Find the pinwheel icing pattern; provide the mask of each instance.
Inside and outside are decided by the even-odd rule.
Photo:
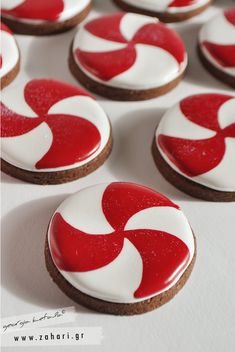
[[[14,111],[14,106],[10,97],[8,100],[9,106],[5,103],[3,94],[1,105],[2,117],[1,134],[3,159],[6,154],[6,160],[12,153],[18,157],[24,169],[23,157],[30,150],[37,155],[37,149],[40,149],[39,158],[35,164],[30,166],[35,170],[56,169],[62,167],[67,168],[81,162],[85,161],[99,151],[101,144],[101,138],[105,144],[109,135],[109,122],[104,112],[98,105],[94,99],[81,89],[67,84],[52,80],[32,80],[25,85],[23,93],[23,101],[20,106],[25,116]],[[20,91],[18,88],[17,92],[18,96]],[[8,160],[14,164],[14,160]],[[105,131],[105,137],[102,135]]]
[[[156,132],[156,142],[164,158],[175,168],[184,175],[199,182],[204,179],[199,177],[206,175],[207,181],[209,186],[213,186],[215,172],[219,172],[217,176],[217,186],[223,183],[223,179],[228,180],[228,187],[235,187],[235,161],[234,157],[235,145],[235,98],[231,96],[215,94],[204,94],[189,97],[180,102],[179,106],[175,107],[166,114]],[[172,128],[168,122],[171,118]],[[186,137],[182,138],[183,134]]]
[[[8,16],[15,18],[19,20],[23,19],[30,20],[34,20],[55,21],[60,19],[63,20],[73,17],[77,13],[81,11],[89,4],[89,0],[81,0],[77,1],[71,0],[41,0],[37,1],[33,0],[2,0],[1,8],[3,15]]]
[[[149,17],[140,15],[127,13],[119,13],[111,15],[93,20],[87,23],[83,28],[79,29],[77,36],[75,38],[73,48],[75,59],[80,68],[93,78],[103,83],[116,86],[120,85],[131,84],[141,85],[144,81],[149,89],[148,85],[157,86],[163,85],[179,76],[185,68],[187,59],[183,42],[176,32],[154,19]]]
[[[52,257],[57,267],[65,278],[76,287],[86,293],[94,295],[101,299],[105,297],[108,300],[140,300],[166,290],[174,284],[184,272],[191,261],[194,251],[194,240],[189,224],[178,206],[160,194],[145,187],[126,183],[112,183],[108,185],[100,185],[86,189],[71,197],[57,210],[52,219],[49,231],[49,240]]]
[[[204,53],[207,54],[208,59],[218,67],[224,71],[229,73],[235,77],[235,6],[225,11],[223,14],[216,17],[203,27],[200,36],[200,44],[202,48]]]
[[[13,35],[11,31],[7,26],[0,22],[1,37],[0,68],[0,76],[1,78],[11,71],[17,63],[17,62],[19,58],[19,52]]]

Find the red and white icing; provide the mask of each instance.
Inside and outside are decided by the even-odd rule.
[[[75,16],[86,8],[89,4],[91,0],[25,0],[1,0],[1,11],[3,16],[12,18],[15,20],[25,22],[34,23],[46,21],[54,21],[58,22],[67,20]]]
[[[68,84],[53,80],[33,80],[22,86],[14,85],[3,91],[1,102],[2,121],[1,136],[2,158],[11,164],[23,169],[33,171],[56,171],[69,169],[81,166],[92,160],[101,153],[108,141],[110,134],[110,125],[106,114],[96,101],[86,92],[80,88],[72,86]]]
[[[203,6],[209,2],[209,0],[121,0],[124,2],[128,4],[144,10],[148,10],[157,12],[172,13],[172,14],[177,13],[184,13],[195,10]]]
[[[186,218],[178,206],[162,195],[155,191],[140,185],[116,182],[116,183],[98,185],[84,189],[66,199],[55,212],[50,223],[48,234],[49,246],[54,263],[65,279],[76,288],[89,295],[107,301],[121,303],[130,303],[144,300],[167,290],[175,284],[183,274],[193,258],[195,249],[192,231]]]
[[[204,55],[210,63],[220,70],[226,73],[235,78],[235,7],[231,7],[233,8],[228,9],[216,16],[210,21],[205,24],[200,31],[199,40],[200,47]]]
[[[73,43],[73,53],[75,61],[81,70],[88,76],[94,80],[108,86],[130,89],[148,89],[162,86],[177,78],[185,69],[187,62],[187,56],[183,41],[176,32],[158,21],[158,19],[133,13],[116,13],[111,15],[101,17],[90,21],[78,30]]]
[[[8,74],[16,65],[19,60],[19,51],[14,37],[12,32],[11,31],[7,26],[2,23],[0,23],[1,38],[0,57],[0,78],[1,78]]]
[[[235,97],[227,95],[217,94],[202,94],[188,97],[184,99],[166,112],[161,121],[156,131],[156,140],[157,146],[162,156],[171,167],[180,174],[195,182],[215,190],[233,192],[235,191]]]

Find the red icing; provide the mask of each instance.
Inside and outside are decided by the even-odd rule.
[[[205,41],[203,43],[204,46],[216,62],[223,67],[235,67],[235,44],[233,45],[224,45],[212,43]]]
[[[226,10],[225,10],[224,14],[226,18],[231,24],[235,26],[235,7],[231,7],[233,8],[230,8]]]
[[[171,1],[173,2],[169,4],[168,7],[180,7],[189,6],[197,3],[199,1],[197,0],[173,0],[175,1]]]
[[[26,86],[24,92],[26,102],[38,116],[37,118],[31,118],[19,115],[8,109],[5,105],[1,103],[2,118],[1,137],[10,137],[19,136],[32,130],[44,122],[50,127],[53,137],[52,145],[46,154],[35,165],[37,169],[53,168],[71,165],[86,159],[96,151],[100,144],[100,133],[92,123],[85,119],[77,116],[60,114],[48,114],[48,110],[56,103],[66,98],[78,95],[89,95],[81,89],[61,82],[50,80],[32,80]]]
[[[4,23],[0,22],[0,30],[3,31],[7,32],[11,34],[14,34],[12,32]]]
[[[194,123],[203,127],[207,128],[216,132],[215,136],[208,139],[194,140],[172,137],[162,134],[158,136],[158,143],[162,150],[173,163],[186,175],[190,177],[194,177],[200,175],[209,171],[216,167],[221,161],[226,150],[225,139],[227,137],[231,137],[235,138],[235,123],[232,124],[223,129],[219,127],[218,116],[218,111],[223,104],[233,97],[216,94],[204,94],[185,98],[180,104],[181,110],[185,117]]]
[[[0,68],[2,68],[3,63],[2,56],[0,53]]]
[[[86,30],[95,36],[99,37],[106,40],[126,44],[126,46],[122,49],[99,53],[83,51],[79,49],[74,50],[76,57],[85,69],[97,77],[105,81],[109,80],[118,75],[126,71],[134,65],[136,60],[136,44],[143,44],[155,46],[163,49],[171,54],[178,62],[180,64],[184,61],[185,49],[183,42],[177,33],[163,24],[161,23],[151,24],[147,24],[143,26],[138,30],[130,41],[126,40],[120,30],[120,23],[125,13],[117,13],[117,14],[96,19],[85,25]]]
[[[210,54],[213,58],[220,66],[229,68],[231,67],[235,67],[235,44],[233,45],[225,45],[214,43],[208,41],[204,41],[202,44]],[[231,25],[235,26],[235,7],[228,9],[224,12],[224,15],[227,20],[227,21],[231,23]],[[234,43],[235,41],[235,36],[234,38]]]
[[[9,15],[21,19],[21,18],[26,19],[44,20],[51,21],[57,20],[64,9],[64,1],[62,0],[23,0],[21,4],[10,10],[5,10],[7,9],[2,8],[2,14]]]
[[[136,247],[142,258],[143,264],[143,271],[141,283],[134,294],[135,298],[145,297],[167,288],[176,277],[175,275],[183,272],[189,260],[189,250],[185,244],[177,237],[162,231],[143,229],[129,230],[125,230],[125,226],[130,217],[142,210],[148,208],[162,206],[179,208],[173,203],[165,197],[154,191],[145,187],[126,183],[112,183],[106,189],[103,195],[102,202],[102,206],[104,214],[108,222],[114,229],[113,233],[105,234],[89,235],[69,225],[63,218],[60,213],[56,213],[52,220],[50,230],[50,245],[53,258],[57,266],[60,270],[80,272],[95,270],[111,263],[121,253],[125,237]],[[181,272],[176,272],[178,268]]]

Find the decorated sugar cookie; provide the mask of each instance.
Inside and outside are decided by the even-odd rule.
[[[200,31],[199,40],[199,51],[200,57],[202,61],[205,66],[212,74],[223,82],[235,87],[235,6],[222,12],[204,25]]]
[[[202,12],[211,4],[212,0],[114,0],[115,3],[124,10],[143,14],[151,16],[155,16],[159,18],[162,22],[176,22],[186,20]]]
[[[90,90],[116,100],[139,100],[152,98],[165,93],[175,87],[181,79],[187,64],[187,56],[183,41],[176,32],[160,22],[156,18],[130,13],[117,13],[110,15],[101,17],[87,22],[84,26],[79,28],[72,45],[72,50],[70,56],[70,68],[75,77]]]
[[[83,176],[93,171],[103,163],[111,151],[112,140],[110,124],[105,113],[93,97],[83,90],[68,84],[53,80],[40,79],[30,81],[22,86],[14,85],[3,91],[1,105],[2,120],[1,133],[2,170],[11,175],[30,182],[49,184],[66,182]]]
[[[196,197],[214,201],[235,201],[235,195],[235,96],[216,94],[202,94],[188,97],[184,99],[170,109],[163,117],[157,129],[153,146],[154,158],[159,169],[166,178],[168,180],[178,188]]]
[[[81,22],[86,17],[90,10],[91,6],[91,0],[37,0],[1,0],[1,8],[2,18],[5,23],[10,26],[14,32],[23,34],[42,35],[53,33],[66,31]]]
[[[167,198],[156,191],[140,185],[128,183],[116,182],[114,183],[97,185],[79,191],[64,201],[55,212],[50,222],[47,235],[45,252],[47,268],[52,278],[63,291],[75,301],[96,310],[114,314],[139,314],[153,309],[165,303],[173,297],[185,283],[191,272],[195,258],[195,242],[192,230],[185,216],[179,207]]]
[[[1,38],[0,59],[0,70],[1,88],[3,88],[11,83],[19,72],[20,60],[20,56],[18,47],[15,39],[12,32],[11,31],[7,26],[2,23],[0,23]]]

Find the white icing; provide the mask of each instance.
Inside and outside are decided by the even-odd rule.
[[[235,123],[235,98],[229,100],[221,106],[218,112],[218,118],[219,124],[222,129],[234,123]]]
[[[154,23],[158,23],[159,21],[158,19],[147,16],[141,15],[143,16],[136,16],[136,14],[132,13],[127,13],[122,19],[120,23],[120,30],[123,36],[129,41],[133,38],[136,32],[144,26],[148,24]]]
[[[145,209],[137,213],[130,218],[125,226],[125,230],[143,229],[146,228],[146,223],[148,229],[152,230],[156,230],[163,231],[176,236],[182,240],[186,245],[189,249],[190,255],[190,262],[192,258],[194,253],[194,242],[192,239],[192,231],[186,219],[184,214],[180,210],[173,207],[163,206],[153,207]]]
[[[220,14],[214,17],[209,21],[204,24],[200,31],[199,36],[200,43],[204,41],[207,41],[212,42],[218,44],[226,45],[235,44],[235,26],[230,23],[226,18],[223,13],[220,13]]]
[[[224,191],[228,191],[235,192],[235,138],[229,138],[229,137],[225,139],[226,151],[221,162],[218,165],[218,166],[208,172],[194,178],[193,180],[202,184],[207,185],[211,188],[218,190]],[[213,185],[213,187],[210,186]]]
[[[104,115],[104,111],[97,103],[95,100],[87,96],[73,96],[62,100],[55,104],[48,110],[48,114],[64,114],[78,116],[85,119],[89,121],[96,126],[98,130],[102,130],[103,125],[103,121],[97,117],[97,112],[100,116]],[[107,136],[101,135],[101,144],[107,143]],[[106,137],[104,143],[103,141],[104,137]],[[73,108],[76,107],[76,110]],[[76,111],[76,115],[74,115],[75,113]]]
[[[121,1],[125,3],[144,10],[149,10],[154,12],[175,13],[184,13],[192,11],[199,8],[203,6],[209,2],[209,0],[198,0],[193,4],[187,6],[175,7],[167,7],[174,1],[172,0],[123,0]]]
[[[56,22],[62,22],[68,20],[72,18],[81,12],[90,4],[91,0],[78,0],[80,1],[72,0],[63,0],[64,4],[64,8],[62,12]],[[4,10],[9,10],[13,9],[24,2],[24,0],[2,0],[1,4],[1,8]],[[26,23],[39,24],[43,23],[48,21],[41,20],[29,19],[20,18],[16,18],[10,15],[5,15],[5,14],[2,16],[6,17],[13,18],[17,21]]]
[[[120,87],[129,89],[134,88],[140,89],[149,88],[159,87],[166,84],[171,81],[175,79],[179,74],[179,67],[178,63],[175,58],[166,51],[158,47],[154,47],[149,45],[137,44],[135,47],[137,54],[137,58],[135,63],[129,69],[124,72],[113,78],[108,82],[110,86]]]
[[[22,4],[24,0],[1,0],[1,8],[5,10],[11,10],[18,6]]]
[[[235,45],[235,26],[230,23],[226,18],[223,13],[221,13],[216,16],[211,20],[203,25],[199,34],[199,41],[200,47],[203,53],[207,60],[211,63],[217,68],[226,73],[231,75],[231,76],[235,77],[235,67],[223,67],[212,57],[208,51],[202,44],[205,40],[215,44],[228,45]]]
[[[142,268],[143,266],[141,257],[139,253],[132,243],[128,239],[124,239],[124,245],[119,255],[109,264],[99,269],[86,272],[71,272],[61,271],[61,273],[67,281],[80,291],[92,296],[106,301],[128,303],[137,301],[139,300],[133,299],[133,292],[135,292],[141,282],[142,274]]]
[[[167,110],[160,122],[158,128],[158,135],[162,133],[163,135],[166,130],[168,136],[189,139],[205,139],[210,138],[216,135],[216,132],[196,124],[191,121],[184,116],[180,108],[179,104],[177,104],[168,110]]]
[[[190,179],[197,183],[218,191],[231,192],[235,192],[235,156],[234,152],[235,148],[235,138],[226,137],[225,140],[226,147],[224,156],[221,162],[213,169],[201,175],[194,177],[190,177],[183,173],[167,156],[162,150],[157,141],[157,147],[165,161],[178,173],[189,179]],[[210,130],[199,126],[197,124],[191,123],[185,125],[185,120],[181,114],[179,114],[179,104],[176,104],[164,115],[156,131],[156,139],[158,142],[158,136],[161,134],[168,136],[189,139],[196,140],[210,138],[217,134],[212,129],[210,135]],[[222,105],[218,113],[218,118],[221,129],[235,122],[235,99],[231,99]]]
[[[100,145],[96,152],[84,160],[71,165],[61,167],[45,169],[36,169],[35,163],[41,159],[41,153],[48,150],[52,142],[47,130],[51,128],[36,130],[40,127],[37,127],[30,132],[20,136],[14,137],[8,137],[2,138],[2,151],[3,159],[13,165],[25,170],[42,172],[66,170],[75,168],[86,164],[97,157],[105,147],[109,139],[110,133],[110,124],[106,114],[96,101],[90,97],[80,96],[67,98],[55,104],[49,110],[49,114],[62,113],[82,117],[92,122],[99,130],[101,137]],[[31,118],[36,118],[37,116],[25,102],[23,91],[23,87],[16,85],[6,89],[2,93],[2,102],[11,110],[21,115]],[[24,151],[27,149],[31,156],[28,158],[24,156]],[[16,95],[18,99],[14,99]]]
[[[106,188],[106,184],[102,184],[92,187],[92,191],[88,193],[87,189],[84,189],[66,199],[60,206],[57,211],[62,215],[65,221],[75,228],[92,235],[95,234],[108,234],[113,232],[114,230],[109,223],[108,223],[102,210],[102,200],[103,194]]]
[[[94,81],[101,83],[107,86],[128,89],[147,89],[156,88],[166,84],[175,79],[184,71],[187,64],[187,57],[186,52],[184,61],[180,66],[173,55],[161,48],[154,46],[142,44],[135,44],[136,54],[136,59],[134,63],[129,69],[107,81],[105,81],[97,77],[87,70],[79,61],[76,55],[74,53],[74,59],[81,70]],[[126,44],[114,42],[102,39],[89,33],[83,26],[78,31],[75,37],[73,45],[73,53],[78,49],[90,52],[97,52],[118,50],[126,48]],[[122,19],[120,25],[120,30],[126,39],[130,40],[139,29],[144,25],[148,23],[156,23],[156,19],[146,16],[135,14],[131,14],[127,13]]]
[[[0,53],[2,57],[2,66],[0,69],[0,78],[2,78],[12,70],[16,65],[19,59],[19,51],[15,40],[12,34],[9,33],[4,30],[1,30],[1,44]]]
[[[16,114],[32,118],[36,118],[38,116],[37,115],[27,103],[26,103],[24,95],[24,90],[26,83],[24,82],[25,83],[20,85],[16,84],[11,84],[11,86],[4,90],[1,95],[1,102],[11,110],[15,112]]]
[[[74,39],[73,46],[74,50],[77,48],[84,51],[95,52],[113,51],[125,48],[126,44],[125,43],[121,43],[109,41],[95,36],[89,32],[84,28],[83,29],[83,30],[78,31],[77,34]]]
[[[126,238],[124,238],[123,248],[117,257],[110,263],[101,268],[85,272],[68,272],[58,269],[65,279],[76,288],[89,295],[107,301],[119,303],[133,303],[145,300],[156,295],[156,293],[144,298],[134,298],[134,293],[139,286],[142,278],[143,268],[142,258],[134,245]],[[80,230],[89,230],[91,235],[100,234],[108,234],[108,223],[102,212],[102,195],[109,184],[102,184],[83,189],[66,199],[56,211],[55,213],[60,213],[66,222]],[[181,239],[188,247],[190,254],[190,258],[184,271],[192,260],[195,251],[194,238],[188,222],[181,210],[166,206],[167,207],[154,207],[138,212],[131,217],[125,226],[125,230],[138,229],[153,229],[165,231]],[[171,283],[163,290],[157,293],[159,294],[174,286],[182,275],[181,268],[178,268],[179,273]],[[48,234],[50,247],[50,225]]]
[[[7,137],[1,138],[1,144],[2,158],[11,164],[21,168],[27,169],[31,169],[32,165],[35,165],[37,161],[41,159],[47,152],[51,146],[53,137],[50,129],[46,123],[41,123],[40,125],[29,132],[20,136],[14,137]],[[35,141],[39,141],[40,139],[40,143],[35,143]]]

